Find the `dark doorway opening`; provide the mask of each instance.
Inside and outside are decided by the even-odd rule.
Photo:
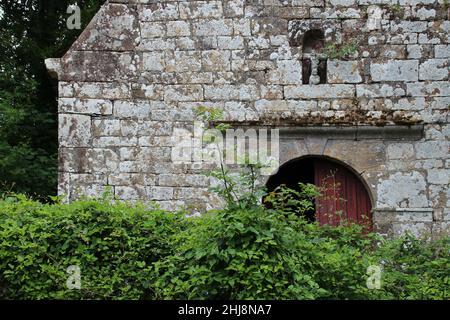
[[[303,157],[289,162],[280,167],[277,173],[270,177],[266,185],[268,192],[274,191],[278,186],[283,185],[298,191],[299,189],[298,182],[314,184],[320,189],[321,195],[314,200],[314,209],[304,215],[310,221],[317,221],[321,224],[339,225],[344,220],[360,224],[365,226],[367,230],[371,230],[372,226],[371,205],[370,197],[367,189],[359,177],[357,173],[338,161],[324,157]]]
[[[278,187],[282,185],[286,186],[288,188],[298,191],[300,191],[299,182],[306,184],[314,184],[314,158],[306,158],[301,161],[294,161],[288,165],[284,165],[278,170],[277,174],[271,176],[266,185],[268,192],[272,192]],[[305,218],[309,221],[313,222],[316,220],[315,209],[305,212]]]

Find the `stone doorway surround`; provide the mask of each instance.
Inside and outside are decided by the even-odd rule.
[[[366,126],[326,127],[322,126],[318,127],[280,127],[280,166],[292,160],[306,156],[322,156],[332,158],[340,161],[359,174],[361,180],[366,186],[373,205],[372,213],[374,230],[381,234],[388,236],[398,235],[406,231],[415,233],[432,232],[435,216],[433,209],[425,207],[395,208],[384,207],[383,202],[378,200],[380,181],[388,177],[390,173],[386,152],[389,145],[393,143],[411,142],[422,140],[424,133],[424,125],[402,126],[395,125],[382,127]],[[245,129],[254,128],[262,128],[253,126],[244,126]],[[269,177],[265,178],[264,183],[266,183]],[[440,225],[434,225],[438,229]]]

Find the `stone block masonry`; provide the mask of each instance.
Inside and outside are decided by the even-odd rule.
[[[197,106],[224,109],[224,121],[236,127],[257,127],[298,128],[321,127],[326,131],[313,130],[306,138],[292,139],[282,134],[283,162],[307,155],[324,155],[345,163],[359,173],[370,191],[374,211],[373,224],[380,233],[394,234],[409,230],[416,232],[423,230],[436,234],[450,226],[449,159],[450,123],[450,85],[449,81],[450,35],[449,10],[441,0],[382,1],[378,0],[287,0],[283,1],[209,0],[110,0],[105,3],[92,22],[62,58],[47,60],[47,67],[59,78],[59,193],[67,195],[69,202],[83,194],[97,195],[108,186],[118,198],[126,200],[154,200],[167,210],[187,205],[191,210],[201,212],[221,205],[220,200],[207,190],[214,181],[193,165],[174,163],[171,158],[174,131],[178,129],[192,130]],[[361,132],[344,136],[334,135],[337,129],[368,127],[370,134]],[[396,128],[412,128],[421,127],[421,133],[395,135]]]

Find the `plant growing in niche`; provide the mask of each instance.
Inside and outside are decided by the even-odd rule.
[[[358,52],[358,45],[356,40],[352,40],[352,41],[346,44],[336,45],[338,44],[333,43],[329,43],[325,45],[325,55],[330,59],[348,59],[352,56]]]

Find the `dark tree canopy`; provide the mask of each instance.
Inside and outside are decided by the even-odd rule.
[[[69,5],[77,3],[81,10],[82,28],[84,28],[105,0],[2,0],[0,6],[0,192],[10,191],[43,197],[56,194],[57,178],[57,82],[49,78],[43,60],[52,57],[61,57],[67,50],[82,30],[68,30],[66,22],[70,15],[66,12]]]

